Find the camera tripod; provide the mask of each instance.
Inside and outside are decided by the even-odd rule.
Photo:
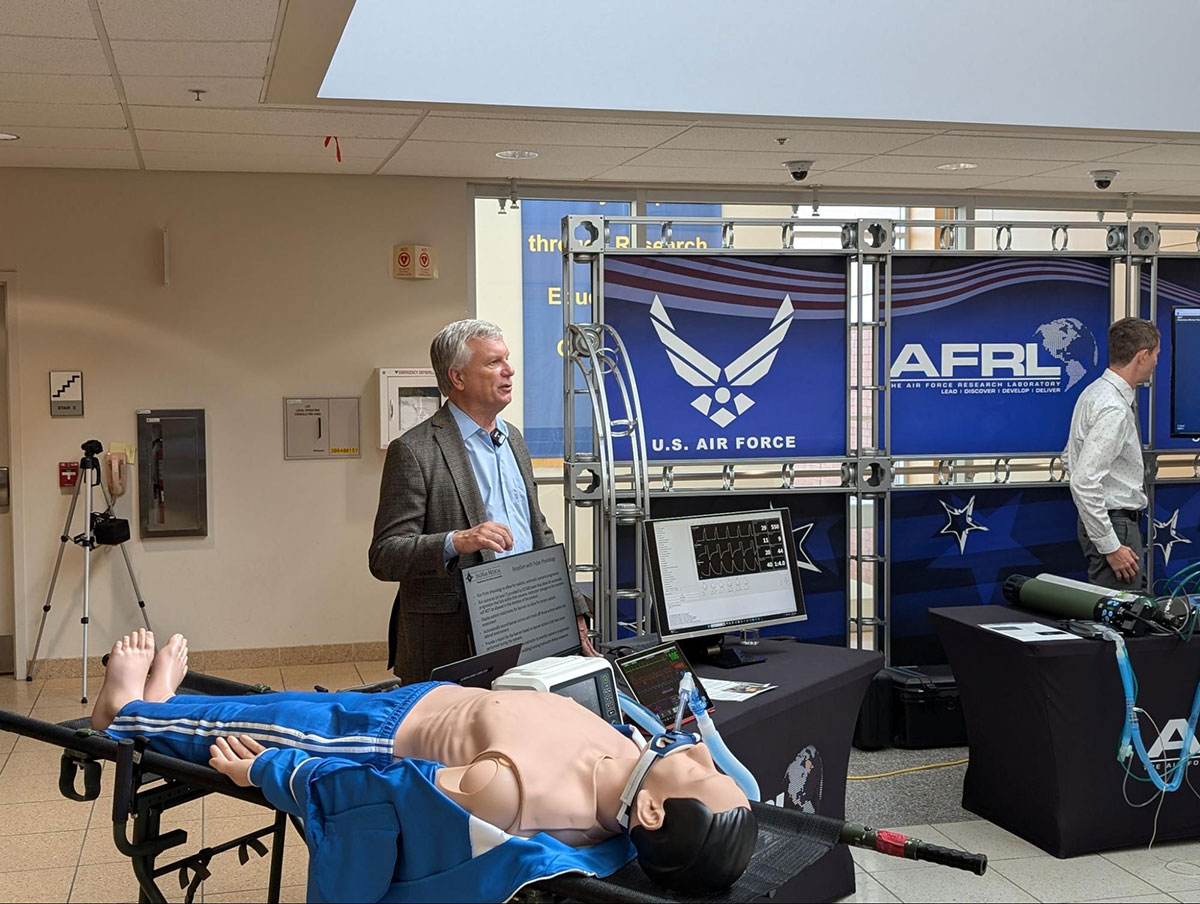
[[[81,703],[87,703],[90,556],[97,543],[95,530],[98,522],[107,522],[112,516],[112,500],[100,479],[100,468],[96,455],[104,450],[102,444],[96,440],[87,440],[81,447],[84,454],[79,463],[79,475],[60,540],[60,544],[42,614],[27,681],[34,680],[39,650],[66,545],[69,540],[84,549],[84,560],[82,635],[82,688]],[[144,601],[132,568],[131,560],[122,540],[113,545],[119,545],[147,630],[151,629]],[[84,532],[72,538],[68,533],[81,494],[84,499]],[[93,505],[93,490],[99,484],[107,504],[103,512],[96,512]],[[124,539],[128,539],[128,531],[126,527]],[[81,492],[86,485],[87,493]]]

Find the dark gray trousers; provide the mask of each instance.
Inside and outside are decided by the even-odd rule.
[[[1146,590],[1146,581],[1144,543],[1139,522],[1132,520],[1122,512],[1110,512],[1109,516],[1119,542],[1131,549],[1140,562],[1139,570],[1132,582],[1123,582],[1119,580],[1109,564],[1105,555],[1100,553],[1087,534],[1082,521],[1078,521],[1078,538],[1087,561],[1088,579],[1091,583],[1115,590],[1126,590],[1140,593]]]

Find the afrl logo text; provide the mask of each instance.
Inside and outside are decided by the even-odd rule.
[[[937,363],[921,343],[907,343],[897,356],[891,368],[891,379],[959,379],[966,377],[997,378],[1038,378],[1058,380],[1062,375],[1062,367],[1042,363],[1039,359],[1040,343],[945,343],[941,345]]]

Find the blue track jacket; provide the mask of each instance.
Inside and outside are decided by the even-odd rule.
[[[418,759],[401,759],[382,769],[335,757],[316,757],[297,749],[270,748],[256,758],[249,776],[276,808],[302,818],[310,854],[307,900],[311,902],[418,902],[505,901],[527,883],[572,871],[607,877],[636,856],[628,836],[620,835],[593,847],[575,848],[542,833],[530,838],[512,836],[468,813],[436,788],[434,778],[441,765]]]

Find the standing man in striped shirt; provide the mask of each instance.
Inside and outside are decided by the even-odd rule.
[[[1139,522],[1148,502],[1144,484],[1145,475],[1138,421],[1134,406],[1137,386],[1148,381],[1156,368],[1160,347],[1160,331],[1151,321],[1130,317],[1114,322],[1108,331],[1108,366],[1104,373],[1081,393],[1075,405],[1063,460],[1070,472],[1070,489],[1079,514],[1078,537],[1087,561],[1089,581],[1111,589],[1142,592],[1147,588],[1143,560],[1144,543]]]

